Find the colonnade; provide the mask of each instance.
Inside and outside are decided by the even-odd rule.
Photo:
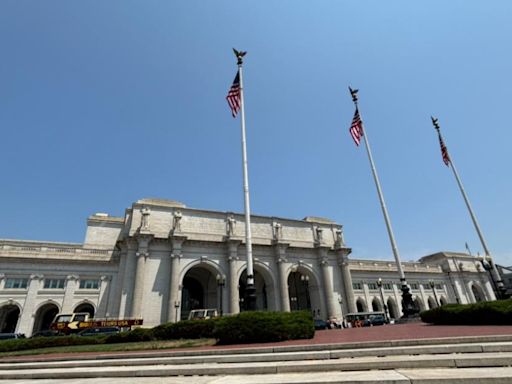
[[[309,259],[306,263],[288,254],[290,244],[276,240],[268,248],[270,263],[269,267],[277,273],[272,273],[272,290],[278,294],[277,311],[291,311],[288,282],[289,274],[298,268],[303,272],[315,277],[320,302],[316,303],[324,318],[336,318],[346,311],[354,311],[352,284],[347,257],[350,250],[346,248],[337,248],[335,257],[330,247],[317,245],[312,251],[317,261]],[[119,317],[143,318],[147,304],[144,290],[148,282],[155,278],[148,269],[146,265],[151,252],[152,234],[141,234],[126,241],[121,257],[120,264],[120,283],[119,298],[112,301],[119,306]],[[168,287],[168,293],[164,293],[161,309],[165,314],[162,318],[169,322],[178,322],[179,308],[182,304],[182,288],[185,267],[181,261],[187,257],[184,247],[187,237],[173,234],[169,239],[170,251],[167,257],[162,256],[159,266],[169,272],[164,274],[163,286]],[[238,252],[243,241],[227,237],[225,257],[219,259],[211,258],[212,262],[218,266],[219,271],[226,270],[227,299],[223,308],[226,313],[240,313],[239,282],[241,261],[246,257]],[[335,297],[333,277],[339,279],[339,274],[343,283],[339,295]],[[342,309],[342,303],[346,303],[346,310]]]

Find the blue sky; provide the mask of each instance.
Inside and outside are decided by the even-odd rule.
[[[3,140],[0,163],[2,177],[0,238],[83,242],[87,216],[98,211],[120,216],[132,202],[147,196],[180,200],[190,207],[243,212],[240,123],[232,118],[225,97],[237,69],[231,46],[248,51],[244,73],[252,213],[301,219],[306,216],[326,216],[344,225],[346,243],[353,248],[353,258],[393,259],[365,149],[354,145],[348,131],[354,110],[347,86],[360,88],[360,109],[371,144],[402,260],[412,260],[440,250],[463,251],[466,241],[474,253],[483,252],[450,168],[444,166],[429,115],[438,116],[450,154],[459,171],[491,251],[498,263],[512,265],[511,225],[510,131],[508,118],[512,96],[512,2],[508,1],[278,1],[41,1],[3,0],[0,4],[0,125]]]

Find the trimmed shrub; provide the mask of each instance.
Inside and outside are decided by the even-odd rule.
[[[512,325],[512,299],[498,301],[482,302],[474,304],[450,304],[442,306],[426,311],[420,313],[422,321],[428,323],[448,325]]]
[[[186,320],[175,323],[168,323],[160,325],[152,329],[152,333],[155,339],[159,340],[182,339],[214,338],[213,331],[216,323],[220,319],[207,319],[203,320]]]
[[[54,337],[42,337],[23,339],[17,339],[7,340],[0,342],[0,352],[8,352],[42,348],[78,345],[97,344],[101,344],[105,343],[106,336],[93,336],[89,337],[67,336],[56,336]]]
[[[231,344],[281,341],[295,339],[305,339],[314,337],[314,324],[310,311],[288,312],[267,312],[259,311],[257,312],[244,312],[234,316],[224,317],[217,320],[213,335],[218,340],[218,344]]]
[[[150,341],[155,339],[153,333],[153,329],[139,328],[133,330],[119,333],[117,334],[108,335],[105,340],[105,344],[116,343],[139,342]]]

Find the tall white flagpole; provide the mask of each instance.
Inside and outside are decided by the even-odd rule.
[[[237,60],[240,88],[240,100],[241,122],[242,148],[243,176],[244,203],[245,207],[245,222],[246,244],[247,268],[247,278],[246,295],[248,300],[247,305],[247,310],[255,310],[256,300],[254,281],[253,261],[252,250],[252,243],[250,213],[249,182],[248,181],[248,167],[246,143],[245,110],[244,109],[243,82],[243,76],[242,72],[243,64],[243,56],[247,53],[240,51],[234,50]]]
[[[495,265],[479,225],[460,178],[455,166],[450,155],[448,153],[446,146],[444,148],[448,161],[447,165],[451,166],[454,175],[462,195],[479,238],[485,253],[484,260],[488,262],[489,266],[484,265],[485,268],[490,270],[491,276],[497,286],[497,292],[498,299],[502,298],[503,293],[505,289],[504,284],[498,271]],[[444,145],[444,141],[442,138],[440,131],[440,127],[437,119],[432,116],[432,122],[438,134],[441,145]]]
[[[392,250],[398,270],[401,286],[403,302],[403,312],[404,318],[414,316],[419,312],[412,300],[412,297],[405,276],[398,249],[393,232],[391,224],[380,183],[369,145],[368,137],[361,118],[362,136],[363,136],[373,176],[376,186],[380,203],[388,233]],[[352,98],[356,108],[358,111],[358,99],[357,94],[358,90],[354,90],[349,87]]]

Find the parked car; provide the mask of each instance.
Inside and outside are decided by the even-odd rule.
[[[20,339],[25,338],[25,335],[21,333],[0,333],[0,340],[16,339]]]
[[[188,319],[191,320],[201,320],[213,318],[218,317],[218,314],[217,309],[195,309],[195,310],[190,311]]]
[[[85,329],[77,333],[78,336],[91,336],[108,335],[120,333],[120,328],[118,327],[97,327],[95,328],[91,328]]]
[[[43,337],[50,337],[64,335],[58,331],[48,329],[50,330],[44,330],[33,333],[30,337],[30,338]]]
[[[374,315],[370,315],[368,319],[371,325],[375,326],[376,325],[382,325],[386,324],[386,320],[384,315],[378,314]]]
[[[327,322],[323,320],[319,319],[315,319],[314,322],[315,331],[316,330],[321,330],[328,329],[330,328]]]

